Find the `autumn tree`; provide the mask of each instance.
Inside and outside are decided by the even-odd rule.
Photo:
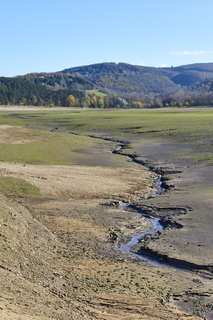
[[[192,96],[187,96],[185,101],[185,105],[188,106],[193,106],[195,102],[194,101],[191,97]]]
[[[142,108],[144,106],[141,102],[137,101],[133,101],[130,105],[131,108]]]
[[[110,106],[110,102],[108,97],[106,96],[104,96],[103,101],[104,108],[108,108]]]
[[[99,102],[101,98],[97,93],[93,92],[93,93],[89,95],[90,101],[90,107],[96,108],[97,106],[98,108]]]
[[[66,98],[67,104],[69,107],[75,107],[77,105],[77,101],[73,95],[68,95],[67,100]]]
[[[80,99],[79,104],[80,102],[80,107],[84,108],[85,107],[89,107],[90,103],[90,98],[89,97],[85,95],[85,96]]]

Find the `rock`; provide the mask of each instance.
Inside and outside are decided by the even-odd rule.
[[[114,232],[110,232],[109,238],[110,236],[110,242],[116,243],[118,240],[118,235]]]

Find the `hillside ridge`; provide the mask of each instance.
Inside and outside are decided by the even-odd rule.
[[[122,62],[118,63],[112,62],[105,62],[65,69],[61,71],[49,73],[31,73],[21,76],[10,78],[0,77],[0,105],[24,105],[47,106],[69,106],[109,108],[132,107],[130,108],[151,107],[182,106],[212,105],[213,101],[213,63],[198,63],[174,67],[159,68],[146,66],[134,65]]]

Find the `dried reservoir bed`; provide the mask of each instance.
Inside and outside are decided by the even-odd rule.
[[[32,113],[2,114],[1,122],[8,120],[8,124],[1,127],[2,132],[0,144],[2,159],[0,163],[1,187],[1,231],[0,272],[1,278],[0,315],[1,319],[25,320],[68,319],[183,319],[198,319],[210,314],[212,306],[212,283],[200,273],[180,270],[152,264],[136,257],[123,254],[115,246],[111,235],[114,233],[122,238],[148,230],[151,226],[144,218],[131,211],[119,211],[118,206],[122,203],[131,203],[140,207],[137,200],[147,198],[142,207],[156,216],[161,215],[165,211],[184,227],[180,229],[166,228],[158,238],[148,240],[146,245],[148,249],[158,253],[198,264],[211,265],[210,243],[212,235],[210,233],[211,223],[206,223],[206,219],[212,221],[210,216],[211,200],[211,187],[210,164],[200,163],[193,159],[179,158],[182,146],[173,142],[151,140],[143,135],[127,134],[118,136],[118,131],[113,133],[113,127],[102,132],[97,127],[95,132],[91,130],[75,131],[77,124],[55,125],[44,118],[52,113],[56,122],[57,114],[52,111],[45,111],[44,115],[34,114],[42,118],[35,123]],[[120,141],[126,141],[126,147],[121,153],[133,154],[137,159],[159,170],[171,188],[163,195],[149,198],[156,187],[156,175],[136,164],[130,163],[127,157],[111,153],[118,148]],[[58,154],[55,158],[48,158],[42,148],[50,145],[50,140]],[[187,208],[187,213],[183,215],[175,215],[173,208]],[[64,154],[59,147],[63,140],[70,149]],[[30,157],[31,150],[37,154],[37,163],[33,163]],[[69,132],[77,132],[75,144],[71,143],[68,136],[75,138]],[[209,243],[204,236],[204,232],[209,232]],[[30,184],[33,188],[26,194]],[[88,137],[91,133],[98,138]],[[200,193],[205,196],[200,200]],[[202,219],[199,217],[202,209]]]

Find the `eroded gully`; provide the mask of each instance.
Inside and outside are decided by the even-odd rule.
[[[131,205],[132,204],[120,207],[119,209],[124,210],[128,210],[128,208],[133,208],[134,213],[142,215],[146,219],[151,222],[152,228],[146,232],[141,233],[132,235],[131,240],[123,246],[119,244],[119,240],[116,245],[123,253],[130,254],[147,261],[158,265],[162,265],[167,267],[189,271],[194,271],[203,278],[211,280],[213,279],[213,273],[211,267],[204,265],[199,265],[183,260],[174,258],[152,251],[143,245],[143,241],[147,236],[152,235],[158,234],[160,236],[161,231],[168,227],[170,227],[178,229],[184,227],[173,220],[172,221],[165,219],[165,216],[161,216],[156,218],[151,215],[147,214],[146,210],[137,209],[137,206]],[[115,154],[118,154],[129,158],[131,162],[141,165],[144,168],[154,173],[156,177],[155,186],[156,184],[157,191],[153,192],[150,196],[151,197],[159,196],[167,191],[171,186],[166,183],[163,174],[164,170],[159,168],[151,167],[146,163],[140,159],[137,158],[137,156],[133,156],[125,153],[125,149],[128,147],[129,143],[125,142],[117,141],[119,144],[115,151],[111,151]],[[137,243],[140,243],[140,249],[136,253],[131,250]],[[189,210],[185,208],[173,208],[176,209],[180,209],[185,213]],[[145,202],[147,199],[142,199],[138,202]],[[173,170],[172,174],[180,173],[180,171],[174,172]]]
[[[137,214],[142,214],[144,218],[148,220],[152,223],[152,227],[149,231],[133,235],[132,236],[130,241],[124,245],[121,245],[123,239],[118,239],[117,246],[123,253],[128,254],[134,255],[138,259],[145,260],[156,265],[163,265],[161,266],[177,269],[184,271],[194,271],[199,276],[207,280],[213,280],[213,272],[209,266],[203,265],[197,265],[184,260],[175,259],[150,250],[142,244],[142,240],[150,236],[154,235],[159,234],[167,227],[171,227],[168,223],[164,216],[158,217],[154,217],[145,210],[138,209],[134,204],[131,204],[120,207],[119,209],[124,210],[133,209],[133,212]],[[136,155],[130,155],[124,151],[129,147],[129,142],[125,142],[120,140],[92,135],[90,135],[91,138],[100,139],[113,142],[117,144],[116,148],[111,152],[114,154],[118,154],[129,158],[129,160],[144,167],[152,172],[156,175],[156,179],[155,184],[158,190],[149,197],[157,196],[165,192],[173,186],[164,182],[167,180],[165,176],[168,172],[164,169],[150,166]],[[133,247],[140,241],[140,249],[136,253],[132,251]],[[181,228],[181,225],[172,220],[173,226],[172,224],[172,228]],[[176,210],[188,212],[188,208],[172,208]],[[213,319],[212,313],[203,318],[207,320]],[[180,171],[173,171],[168,173],[173,174],[181,173]],[[207,307],[205,314],[207,314],[212,310]],[[70,132],[70,134],[78,135],[78,133]],[[141,199],[142,202],[145,203],[146,199]],[[203,311],[200,313],[203,314]]]
[[[152,229],[142,233],[132,235],[131,240],[123,246],[120,244],[126,240],[124,239],[118,239],[116,246],[124,253],[134,255],[134,256],[150,262],[156,264],[187,271],[193,271],[202,277],[206,279],[213,280],[213,273],[210,266],[202,265],[198,265],[187,261],[169,257],[169,256],[161,254],[157,252],[153,252],[149,249],[143,245],[142,241],[148,236],[159,234],[159,237],[161,231],[168,227],[177,228],[181,228],[181,225],[172,220],[172,226],[170,225],[170,221],[165,220],[165,216],[154,217],[145,211],[136,208],[138,207],[131,204],[120,207],[121,210],[127,210],[131,207],[134,213],[143,215],[145,219],[149,220],[152,224]],[[136,155],[130,155],[124,151],[129,147],[130,143],[120,140],[111,138],[92,135],[88,135],[89,137],[100,140],[109,141],[117,144],[115,148],[112,153],[127,157],[134,163],[138,164],[155,174],[157,180],[153,182],[156,185],[157,189],[150,197],[156,196],[160,195],[170,189],[171,185],[167,184],[164,176],[164,172],[166,173],[164,169],[151,166],[142,160]],[[136,253],[131,250],[140,241],[140,249]],[[189,210],[185,208],[175,208],[186,213]],[[173,171],[172,174],[180,173],[180,171]],[[79,135],[79,134],[74,132],[70,132],[70,134]],[[139,200],[145,203],[146,199]]]

